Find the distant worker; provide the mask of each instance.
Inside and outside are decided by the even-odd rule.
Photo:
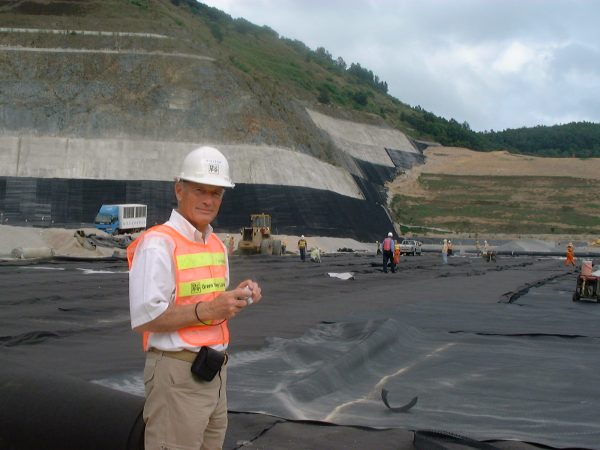
[[[229,238],[228,245],[228,254],[231,256],[233,254],[235,246],[235,240],[234,236],[230,236]]]
[[[566,261],[565,259],[564,265],[569,265],[576,266],[574,254],[574,247],[572,242],[571,242],[567,245],[566,256]]]
[[[233,188],[228,163],[223,154],[213,147],[201,147],[188,154],[184,159],[181,172],[174,185],[177,206],[166,223],[152,227],[128,247],[130,316],[132,328],[143,335],[143,349],[146,353],[144,379],[146,399],[143,411],[145,426],[145,449],[222,449],[228,421],[226,393],[227,367],[227,349],[229,342],[228,320],[241,312],[248,306],[261,300],[261,287],[248,278],[231,290],[226,290],[229,283],[229,268],[226,248],[213,230],[211,224],[219,212],[225,188]]]
[[[400,256],[401,254],[400,248],[400,244],[397,240],[394,246],[393,261],[394,266],[398,269],[399,269]]]
[[[447,239],[444,239],[443,241],[442,250],[442,254],[443,264],[447,264],[448,262],[448,243]]]
[[[303,234],[297,244],[300,254],[301,261],[305,262],[307,246],[307,242],[304,236]]]
[[[283,256],[286,252],[287,243],[286,240],[281,240],[281,244],[282,254]]]
[[[317,247],[316,247],[312,249],[310,253],[310,260],[313,262],[317,263],[321,263],[320,249]]]
[[[382,254],[381,249],[381,245],[379,241],[377,241],[375,242],[376,248],[376,255],[378,255]]]
[[[453,245],[451,240],[448,240],[448,256],[453,256]]]
[[[476,248],[476,252],[478,256],[481,254],[481,247],[479,241],[480,240],[476,240],[475,246]]]
[[[387,236],[383,241],[382,245],[383,257],[383,272],[387,273],[388,266],[391,262],[391,269],[392,273],[395,273],[395,267],[393,261],[393,254],[395,243],[393,239],[393,235],[390,231]]]
[[[488,240],[484,240],[484,245],[483,258],[488,262],[492,261],[496,262],[496,253],[493,249],[493,247],[486,241]]]

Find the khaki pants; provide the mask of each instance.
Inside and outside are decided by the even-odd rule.
[[[227,424],[226,380],[227,375],[226,364],[222,367],[221,371],[211,382],[195,379],[190,372],[191,363],[168,357],[161,353],[148,352],[144,372],[144,379],[146,395],[143,417],[146,424],[145,435],[145,450],[221,450],[223,445]]]

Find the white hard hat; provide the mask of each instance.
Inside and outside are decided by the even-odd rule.
[[[228,161],[220,151],[212,147],[203,146],[192,151],[184,158],[177,181],[183,180],[215,186],[228,187],[232,188],[235,186],[231,179]]]
[[[392,232],[388,232],[388,235],[386,236],[391,237],[393,236]]]
[[[304,235],[301,235],[301,238],[304,239]]]

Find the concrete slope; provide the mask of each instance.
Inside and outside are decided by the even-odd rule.
[[[178,173],[180,163],[188,152],[201,144],[174,142],[144,141],[117,139],[82,139],[47,137],[0,137],[0,176],[19,177],[112,180],[139,180],[172,181]],[[360,199],[364,198],[351,175],[343,169],[321,161],[308,155],[277,147],[245,145],[221,145],[217,146],[228,158],[232,167],[234,183],[297,186],[331,191],[338,194]]]
[[[386,148],[412,153],[419,153],[405,135],[398,130],[337,119],[309,109],[309,115],[317,126],[329,134],[338,147],[358,159],[389,167],[394,167],[394,163],[388,154]]]

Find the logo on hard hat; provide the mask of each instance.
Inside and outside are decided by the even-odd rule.
[[[211,174],[215,175],[219,175],[220,172],[221,162],[213,159],[214,160],[207,160],[208,166],[208,173]]]

